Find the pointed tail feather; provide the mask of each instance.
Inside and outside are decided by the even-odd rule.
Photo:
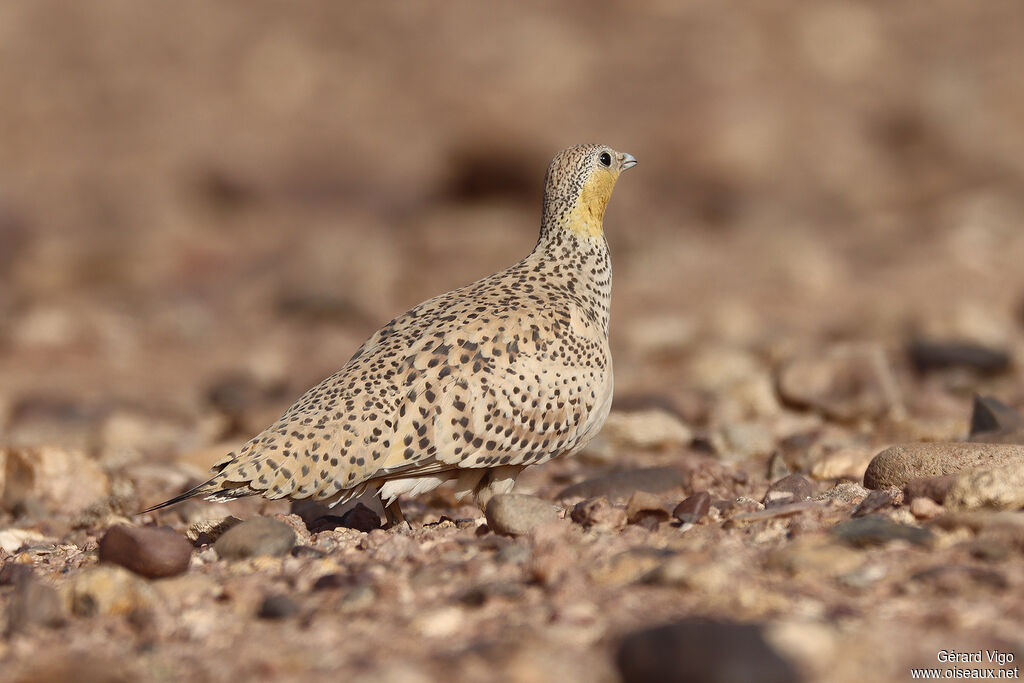
[[[218,475],[168,500],[143,510],[135,514],[144,514],[171,506],[197,496],[203,496],[207,499],[221,502],[256,494],[247,484],[224,481],[222,476]]]

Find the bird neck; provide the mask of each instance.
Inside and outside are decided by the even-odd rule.
[[[576,234],[562,230],[546,231],[542,230],[538,243],[526,260],[534,262],[535,267],[555,276],[559,276],[560,289],[586,311],[607,333],[609,328],[612,275],[610,254],[606,240],[602,234],[594,236]]]

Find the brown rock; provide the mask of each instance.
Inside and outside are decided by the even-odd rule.
[[[511,535],[524,535],[540,525],[557,520],[558,515],[553,505],[549,502],[536,497],[522,494],[500,494],[492,497],[487,503],[485,514],[489,528],[496,533]]]
[[[711,504],[711,495],[706,491],[698,491],[680,502],[672,512],[673,516],[683,523],[695,523],[707,515],[710,510]]]
[[[1010,367],[1010,355],[1004,351],[990,348],[975,343],[921,340],[915,340],[908,344],[907,352],[911,362],[917,372],[921,373],[952,368],[964,368],[986,376],[1003,372]]]
[[[829,417],[840,420],[853,420],[861,418],[874,418],[902,413],[902,405],[897,386],[884,351],[877,343],[839,345],[823,353],[795,358],[783,367],[778,376],[778,389],[783,400],[793,405],[811,408]]]
[[[767,507],[774,507],[807,500],[811,498],[812,488],[810,481],[798,474],[791,474],[771,484],[761,502]]]
[[[215,543],[214,548],[221,558],[235,560],[264,555],[273,556],[283,556],[290,552],[296,541],[295,531],[287,524],[278,520],[266,517],[256,517],[234,526],[221,535]]]
[[[670,516],[659,497],[647,492],[637,491],[632,495],[627,504],[626,511],[627,521],[632,524],[640,523],[646,518],[653,518],[658,522],[667,521]]]
[[[161,528],[132,527],[125,525],[118,525],[109,529],[99,542],[99,560],[116,564],[148,578],[162,578],[184,573],[188,568],[193,547],[187,539],[170,529]]]
[[[893,446],[876,455],[869,465],[864,476],[864,485],[872,490],[893,486],[901,488],[912,479],[944,475],[979,468],[1017,467],[1024,470],[1024,446],[999,444],[944,442],[906,443]]]
[[[601,497],[582,501],[574,506],[571,513],[571,520],[586,528],[605,530],[619,530],[627,523],[627,514],[623,508],[612,506],[606,498]]]

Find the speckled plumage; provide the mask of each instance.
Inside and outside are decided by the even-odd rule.
[[[269,498],[316,499],[336,504],[373,489],[383,499],[391,523],[401,519],[397,496],[424,492],[453,479],[459,496],[472,494],[481,505],[494,493],[508,492],[523,467],[577,452],[597,433],[607,416],[612,398],[612,369],[608,340],[612,266],[602,226],[604,211],[619,173],[635,164],[634,158],[601,145],[580,145],[559,152],[548,167],[541,232],[536,247],[526,258],[505,270],[422,303],[387,324],[364,343],[342,369],[305,393],[279,420],[214,466],[215,477],[152,510],[196,495],[222,501],[254,494]]]

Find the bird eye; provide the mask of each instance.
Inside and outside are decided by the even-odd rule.
[[[606,151],[607,152],[602,152],[599,156],[599,162],[602,166],[606,167],[610,167],[612,159],[610,154]]]

